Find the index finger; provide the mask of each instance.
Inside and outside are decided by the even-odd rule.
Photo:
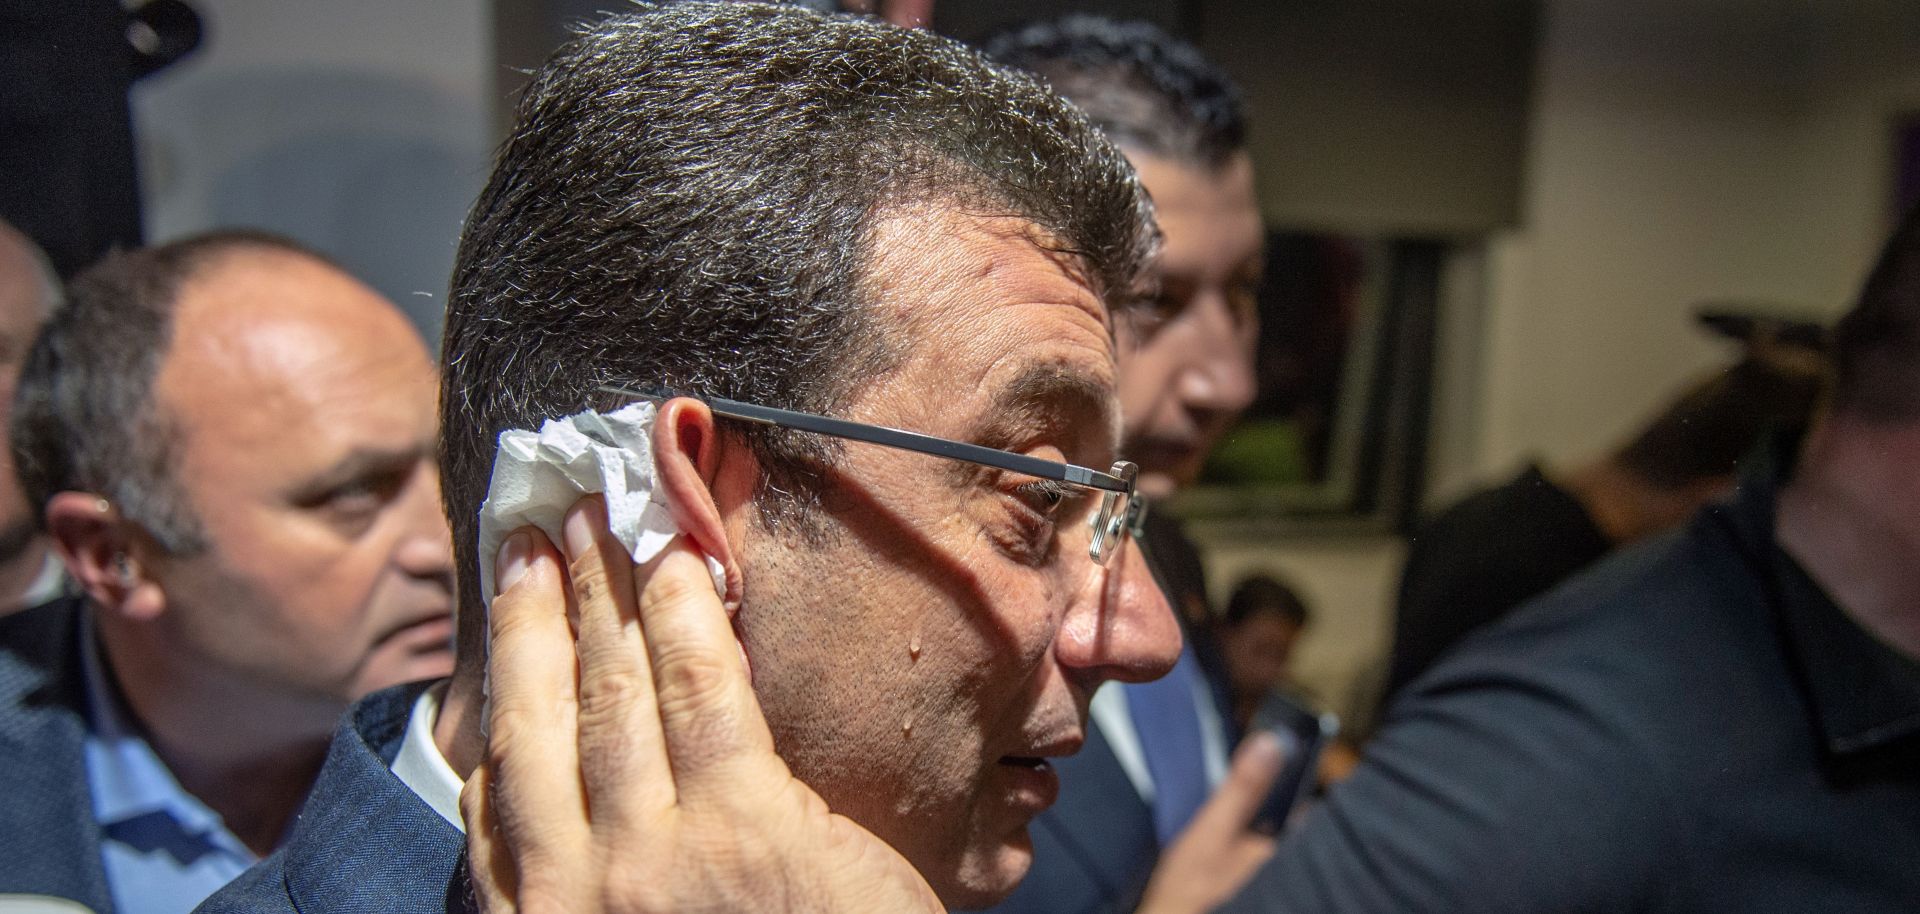
[[[1246,739],[1234,756],[1227,776],[1194,818],[1188,830],[1209,830],[1217,834],[1231,834],[1246,830],[1269,791],[1284,768],[1285,754],[1279,739],[1269,732],[1258,732]]]

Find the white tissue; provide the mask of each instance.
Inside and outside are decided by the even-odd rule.
[[[611,531],[638,564],[657,557],[680,531],[669,509],[666,494],[658,485],[650,434],[656,406],[642,400],[605,415],[589,411],[544,423],[538,433],[514,428],[500,434],[488,495],[480,510],[479,555],[482,593],[489,606],[494,595],[494,568],[500,544],[516,529],[532,524],[542,530],[557,548],[564,550],[562,526],[565,513],[584,494],[603,493]],[[709,556],[706,560],[718,594],[726,594],[723,567]],[[577,426],[583,422],[596,433],[592,438]]]

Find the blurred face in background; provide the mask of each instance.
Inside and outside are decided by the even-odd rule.
[[[1221,644],[1233,693],[1237,696],[1259,696],[1288,680],[1290,655],[1303,629],[1298,623],[1278,612],[1260,612],[1222,630]]]
[[[1263,271],[1264,232],[1255,196],[1251,159],[1238,152],[1217,169],[1125,149],[1154,203],[1164,245],[1157,266],[1160,294],[1146,314],[1119,323],[1121,342],[1119,391],[1125,427],[1123,455],[1141,465],[1140,488],[1147,495],[1162,496],[1194,482],[1208,453],[1255,397],[1254,352],[1258,336],[1256,295]]]
[[[0,222],[0,564],[24,552],[37,537],[33,514],[17,481],[11,448],[6,446],[15,389],[27,351],[50,310],[55,290],[24,236]],[[0,612],[9,608],[0,604]]]

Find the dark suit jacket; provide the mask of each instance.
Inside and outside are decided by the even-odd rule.
[[[0,893],[42,894],[74,900],[104,914],[114,911],[101,854],[101,831],[95,817],[85,770],[86,700],[80,650],[81,597],[70,597],[0,619],[0,786],[0,882]]]
[[[398,752],[415,699],[430,683],[417,683],[377,692],[355,705],[336,732],[327,759],[292,833],[281,848],[197,908],[197,914],[286,911],[307,914],[388,914],[392,912],[464,912],[473,909],[464,861],[464,836],[393,775],[389,767]]]
[[[1248,887],[1268,894],[1221,909],[1256,914],[1282,910],[1326,914],[1581,914],[1596,912],[1648,914],[1913,914],[1920,902],[1920,663],[1875,638],[1834,601],[1775,539],[1775,497],[1798,443],[1784,439],[1766,459],[1750,461],[1736,501],[1709,507],[1682,531],[1627,549],[1463,643],[1397,699],[1358,769],[1315,807]]]

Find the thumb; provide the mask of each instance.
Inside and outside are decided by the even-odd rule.
[[[1230,829],[1237,831],[1248,827],[1261,804],[1285,766],[1286,758],[1281,742],[1274,734],[1262,731],[1248,738],[1235,753],[1229,772],[1214,794],[1195,817],[1195,826],[1204,821],[1206,830],[1218,832]]]

